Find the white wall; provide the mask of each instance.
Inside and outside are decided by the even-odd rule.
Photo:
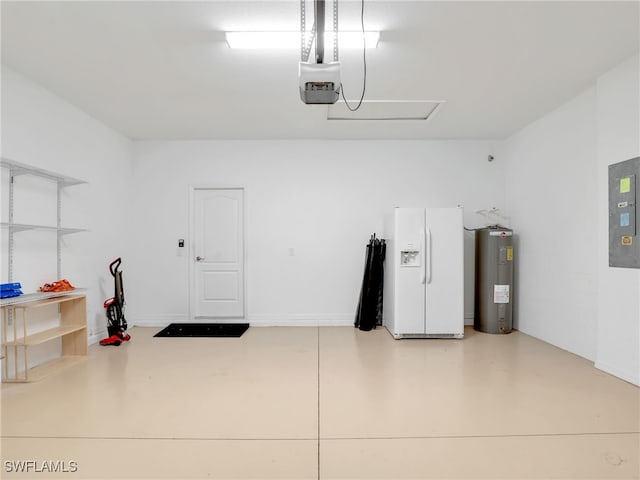
[[[633,269],[609,268],[608,263],[608,165],[640,155],[640,93],[639,58],[635,56],[599,78],[595,86],[506,140],[498,149],[505,158],[506,200],[518,238],[516,273],[516,311],[517,327],[524,332],[594,361],[596,367],[640,386],[640,271]]]
[[[502,146],[500,155],[506,158],[506,201],[517,238],[515,278],[515,316],[517,328],[526,333],[594,361],[596,350],[596,255],[597,245],[595,232],[596,210],[596,90],[592,88],[506,140]]]
[[[503,207],[502,164],[498,161],[490,163],[486,159],[494,144],[487,141],[452,142],[442,141],[204,141],[200,142],[136,142],[134,157],[134,192],[131,211],[135,219],[131,234],[136,241],[127,270],[128,306],[130,318],[138,324],[162,325],[172,321],[188,321],[189,256],[176,256],[178,238],[189,239],[189,185],[240,186],[246,187],[248,319],[253,323],[285,325],[352,324],[361,286],[366,243],[372,233],[382,234],[383,212],[395,206],[465,206],[467,226],[476,227],[483,221],[473,211],[493,206]],[[295,249],[295,256],[289,256],[289,248]]]
[[[604,75],[597,82],[598,95],[597,104],[598,123],[597,148],[597,195],[598,205],[597,214],[598,224],[597,235],[598,299],[597,306],[598,318],[596,367],[634,383],[640,386],[640,271],[636,269],[612,268],[608,266],[608,214],[607,210],[608,188],[608,165],[640,156],[640,56],[635,56]]]
[[[65,188],[62,200],[62,226],[85,228],[89,231],[66,236],[64,240],[62,260],[62,275],[77,287],[87,287],[88,327],[91,340],[95,341],[106,333],[106,320],[102,304],[105,298],[113,296],[113,281],[108,271],[108,263],[115,257],[122,255],[130,238],[127,234],[127,226],[131,168],[131,142],[58,97],[3,65],[2,74],[2,106],[1,151],[3,157],[77,178],[86,180],[89,184]],[[22,283],[25,291],[34,291],[44,282],[56,280],[56,263],[55,234],[39,233],[16,233],[16,255],[13,279]],[[16,221],[55,224],[55,188],[51,182],[18,177],[16,189]],[[3,222],[6,215],[6,168],[3,173]],[[3,282],[6,277],[6,259],[3,247]]]

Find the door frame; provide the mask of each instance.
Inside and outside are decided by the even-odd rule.
[[[196,299],[195,274],[196,270],[193,258],[195,254],[195,235],[196,231],[195,218],[195,192],[201,190],[242,190],[242,220],[243,226],[242,249],[242,258],[243,262],[242,269],[243,280],[242,284],[243,292],[243,317],[234,317],[234,321],[243,320],[247,320],[247,300],[248,296],[247,281],[247,229],[248,225],[246,212],[247,190],[244,185],[196,184],[191,184],[189,188],[188,216],[189,220],[187,249],[188,261],[189,291],[188,314],[189,322],[200,323],[207,323],[208,318],[195,318],[194,313],[197,310],[195,306]]]

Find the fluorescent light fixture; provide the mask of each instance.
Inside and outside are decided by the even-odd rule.
[[[300,32],[291,32],[277,31],[245,32],[236,31],[234,32],[225,32],[226,41],[230,48],[239,49],[300,49],[301,43]],[[363,36],[362,32],[352,31],[347,32],[339,32],[338,36],[339,48],[350,49],[361,49],[363,45]],[[365,42],[366,48],[376,48],[378,44],[380,32],[369,31],[364,33]],[[333,48],[333,32],[325,32],[325,44],[328,49]]]

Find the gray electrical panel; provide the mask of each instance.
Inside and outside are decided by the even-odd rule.
[[[640,175],[640,156],[632,159],[617,163],[609,166],[609,266],[614,267],[640,268],[640,241],[638,237],[638,227],[640,223],[640,212],[637,208],[638,190],[638,179]]]

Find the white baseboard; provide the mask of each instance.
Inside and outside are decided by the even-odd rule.
[[[229,319],[229,321],[242,322],[247,322],[256,327],[289,326],[315,327],[328,326],[354,326],[355,314],[288,314],[284,315],[276,314],[251,314],[245,319]],[[148,314],[131,316],[128,320],[130,327],[136,326],[143,327],[164,327],[172,323],[206,322],[206,319],[192,320],[186,315]],[[473,317],[469,318],[465,315],[465,325],[473,325]]]
[[[247,322],[256,327],[287,326],[306,326],[310,327],[327,326],[353,326],[355,317],[355,314],[289,314],[285,315],[271,314],[253,314],[244,319],[231,319],[228,321],[241,322]],[[128,319],[129,326],[150,327],[164,327],[172,323],[206,322],[206,319],[191,320],[187,315],[144,314],[142,315],[131,315]]]
[[[187,323],[192,322],[187,315],[171,314],[145,314],[141,315],[134,315],[127,318],[129,328],[136,326],[143,327],[165,327],[172,323]]]
[[[596,368],[614,376],[633,384],[640,387],[640,375],[637,371],[635,372],[629,371],[608,365],[602,362],[595,361],[595,368]]]
[[[266,327],[273,326],[304,326],[309,327],[332,326],[354,326],[355,315],[351,314],[291,314],[287,315],[267,314],[255,314],[249,316],[248,320],[251,326],[262,326]]]

